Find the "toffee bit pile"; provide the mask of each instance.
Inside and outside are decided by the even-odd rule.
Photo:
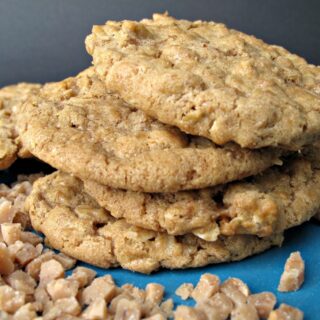
[[[183,320],[187,319],[194,320],[223,320],[227,319],[236,320],[256,320],[260,319],[277,320],[299,320],[303,319],[303,314],[300,310],[285,304],[281,304],[280,307],[274,310],[277,301],[275,295],[270,292],[263,292],[255,294],[251,294],[247,285],[241,280],[237,278],[229,278],[221,284],[220,280],[217,276],[210,274],[203,274],[195,288],[190,284],[183,284],[176,290],[176,294],[185,300],[191,297],[196,301],[196,307],[178,306],[174,314],[174,320]]]
[[[239,320],[243,319],[296,320],[303,319],[303,314],[300,310],[282,303],[279,308],[275,310],[276,298],[274,294],[270,292],[251,294],[247,285],[238,278],[229,278],[221,284],[217,276],[210,274],[203,274],[195,288],[190,284],[182,284],[175,293],[185,300],[191,297],[196,301],[195,307],[191,307],[180,305],[173,311],[174,307],[172,299],[163,301],[164,293],[164,288],[161,284],[149,283],[144,290],[128,284],[118,287],[110,275],[96,277],[96,272],[89,268],[79,266],[75,268],[76,260],[61,253],[57,254],[43,246],[43,239],[30,231],[30,221],[27,214],[24,210],[24,201],[31,191],[33,182],[39,176],[35,175],[28,177],[19,177],[18,182],[10,188],[4,185],[0,185],[0,227],[0,319],[27,320],[32,319],[55,320],[71,319],[158,320],[163,320],[171,318],[178,320],[224,320],[228,319]],[[295,284],[291,289],[297,290],[303,281],[304,266],[300,254],[294,253],[288,260],[285,271],[290,274],[285,277],[286,284],[293,280]],[[74,268],[69,276],[66,275],[66,270]]]

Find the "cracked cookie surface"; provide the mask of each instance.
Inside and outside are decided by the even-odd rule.
[[[23,142],[36,157],[63,171],[72,173],[83,179],[90,179],[112,187],[148,192],[163,192],[197,188],[211,186],[256,174],[278,162],[279,150],[267,149],[254,151],[240,148],[234,144],[222,148],[203,138],[188,136],[178,129],[161,123],[147,116],[140,110],[129,108],[121,99],[107,93],[104,84],[96,78],[91,67],[74,78],[69,78],[61,82],[45,85],[39,96],[29,100],[24,106],[18,117],[18,126]]]
[[[123,219],[115,219],[105,209],[101,208],[95,200],[84,192],[83,185],[80,180],[68,174],[57,172],[36,181],[31,194],[26,201],[26,207],[29,212],[32,224],[35,229],[43,233],[51,246],[73,257],[101,267],[107,268],[120,265],[124,268],[145,273],[149,273],[161,267],[168,268],[183,268],[203,266],[208,264],[239,260],[267,249],[273,245],[280,245],[283,238],[281,234],[277,234],[270,237],[260,238],[255,236],[245,235],[226,237],[221,236],[215,242],[207,242],[190,234],[182,236],[174,236],[144,229],[130,225]]]
[[[238,234],[253,234],[261,237],[270,235],[300,224],[308,220],[317,213],[320,207],[320,182],[319,149],[313,148],[310,154],[294,157],[286,162],[282,167],[272,167],[261,174],[244,181],[235,182],[213,188],[191,191],[182,191],[175,193],[161,193],[155,194],[129,191],[110,188],[91,181],[84,181],[85,191],[90,195],[115,218],[123,218],[129,223],[140,227],[157,231],[165,231],[173,235],[179,235],[187,233],[193,233],[204,240],[213,241],[221,234],[227,236]]]
[[[21,84],[7,86],[0,89],[0,170],[8,168],[16,159],[18,155],[22,157],[27,157],[30,155],[28,151],[23,148],[19,140],[19,136],[15,127],[15,116],[20,109],[22,104],[32,95],[36,95],[39,91],[41,86],[39,84],[23,83],[19,83]]]
[[[212,22],[177,20],[166,15],[155,14],[152,19],[145,19],[139,22],[126,20],[121,22],[109,21],[104,25],[93,27],[92,34],[87,37],[86,42],[87,51],[93,56],[93,62],[97,71],[109,90],[117,93],[131,105],[144,111],[162,122],[177,126],[185,132],[206,137],[219,145],[234,141],[243,147],[254,148],[274,146],[298,150],[301,146],[309,143],[320,134],[320,67],[310,65],[303,59],[278,46],[269,45],[252,36],[227,28],[222,24]]]

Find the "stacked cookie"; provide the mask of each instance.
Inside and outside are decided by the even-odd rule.
[[[154,15],[152,20],[114,22],[110,21],[103,26],[95,26],[92,33],[86,40],[87,51],[93,56],[93,66],[76,76],[57,83],[46,84],[21,105],[15,119],[23,149],[60,170],[37,181],[27,202],[33,226],[45,235],[50,245],[76,258],[102,267],[121,266],[131,270],[148,273],[161,267],[172,268],[197,267],[212,263],[239,260],[275,245],[281,245],[284,230],[310,219],[320,207],[320,171],[317,141],[320,130],[320,69],[279,47],[268,45],[254,38],[212,22],[176,20],[166,15]]]
[[[8,86],[0,89],[0,170],[6,169],[10,167],[17,157],[25,158],[30,156],[30,153],[22,147],[19,137],[15,127],[16,121],[16,114],[18,114],[23,103],[31,96],[38,95],[41,85],[38,84],[20,83],[20,84]]]

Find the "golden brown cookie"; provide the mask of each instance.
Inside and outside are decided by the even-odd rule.
[[[298,150],[301,146],[311,142],[320,132],[320,68],[306,63],[306,61],[281,47],[269,45],[249,35],[227,28],[222,24],[212,22],[177,20],[166,15],[155,14],[152,19],[145,19],[139,22],[126,20],[121,22],[109,21],[104,25],[93,27],[92,33],[86,40],[87,51],[92,55],[96,70],[110,91],[117,93],[128,103],[163,122],[176,126],[187,133],[206,137],[220,145],[233,141],[244,147],[255,148],[274,146]]]
[[[274,167],[267,170],[263,173],[243,181],[235,182],[213,188],[191,191],[182,191],[175,193],[161,193],[155,194],[129,191],[110,188],[89,180],[84,182],[85,191],[95,199],[103,207],[109,211],[111,215],[118,219],[123,218],[129,223],[140,227],[157,231],[165,231],[172,235],[178,235],[192,233],[205,240],[214,242],[220,234],[227,236],[238,234],[252,234],[260,236],[269,236],[273,233],[279,232],[307,221],[320,209],[320,181],[319,154],[314,158],[310,156],[299,156],[287,161],[282,167]],[[313,154],[317,153],[318,149],[314,149]]]
[[[44,86],[39,97],[30,100],[24,106],[18,118],[19,130],[24,144],[38,158],[63,171],[72,173],[83,179],[91,179],[108,186],[146,192],[162,192],[207,187],[256,174],[278,162],[280,151],[267,149],[255,151],[244,149],[232,144],[222,148],[215,145],[206,139],[186,135],[176,128],[161,123],[147,116],[141,111],[129,108],[124,102],[117,97],[107,93],[102,82],[97,79],[92,69],[88,69],[75,78],[69,78],[64,81]]]
[[[0,89],[0,170],[6,169],[16,160],[17,156],[26,157],[30,155],[28,151],[23,148],[19,140],[19,137],[15,127],[15,116],[20,109],[25,100],[32,95],[36,95],[40,89],[40,84],[21,83],[16,85],[11,85]]]
[[[259,239],[257,236],[243,235],[227,237],[221,236],[215,242],[207,242],[190,234],[182,236],[174,236],[144,229],[130,225],[123,219],[115,219],[92,198],[84,192],[82,182],[73,176],[59,172],[56,172],[48,176],[37,180],[30,195],[27,200],[27,207],[29,211],[33,227],[43,233],[51,246],[73,257],[101,267],[107,268],[120,265],[124,268],[145,273],[149,273],[161,267],[170,268],[183,268],[204,266],[208,264],[239,260],[267,249],[273,245],[280,245],[283,238],[281,234]]]

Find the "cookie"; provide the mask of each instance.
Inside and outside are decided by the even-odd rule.
[[[275,163],[279,163],[279,151],[270,149],[254,151],[241,148],[233,144],[222,148],[215,145],[206,139],[185,135],[176,128],[161,123],[145,115],[142,111],[131,109],[120,99],[107,93],[102,82],[96,79],[92,69],[88,69],[75,78],[70,78],[62,82],[46,85],[42,90],[40,96],[30,100],[25,104],[18,118],[19,131],[23,142],[36,157],[63,171],[72,173],[83,179],[90,179],[111,187],[150,192],[165,192],[205,187],[222,183],[258,173]]]
[[[114,22],[110,21],[101,26],[94,26],[91,34],[86,39],[87,50],[92,56],[96,70],[110,91],[117,93],[128,103],[165,123],[177,126],[186,133],[207,137],[220,146],[232,140],[243,147],[254,148],[273,146],[296,150],[315,139],[320,134],[320,68],[309,64],[303,59],[278,46],[269,45],[249,35],[227,28],[222,24],[212,22],[177,20],[166,15],[155,14],[151,20]]]
[[[92,198],[84,192],[82,182],[72,175],[57,172],[36,181],[31,194],[26,201],[32,224],[35,229],[43,233],[51,246],[71,256],[97,266],[106,268],[118,266],[138,272],[149,273],[161,267],[170,268],[183,268],[204,266],[208,264],[239,260],[267,249],[273,245],[281,245],[283,237],[279,234],[260,239],[256,236],[244,235],[225,237],[221,236],[215,242],[207,242],[190,234],[182,236],[174,236],[144,229],[130,225],[123,219],[115,219]]]
[[[118,219],[123,218],[129,223],[144,228],[168,233],[172,235],[181,235],[187,233],[193,233],[204,240],[213,241],[220,235],[229,236],[239,234],[253,234],[261,237],[270,235],[300,224],[314,216],[320,208],[320,174],[319,161],[300,156],[290,160],[281,167],[270,168],[260,175],[247,179],[248,181],[233,182],[222,186],[192,191],[182,191],[175,193],[161,193],[155,194],[129,191],[109,188],[92,181],[84,181],[85,192],[97,200],[100,205],[109,211],[111,215]]]
[[[37,94],[40,88],[39,84],[21,83],[20,84],[8,86],[0,89],[0,170],[6,169],[16,160],[17,156],[26,157],[30,155],[27,150],[22,147],[20,143],[18,134],[15,127],[15,115],[20,109],[22,104],[29,96]]]

